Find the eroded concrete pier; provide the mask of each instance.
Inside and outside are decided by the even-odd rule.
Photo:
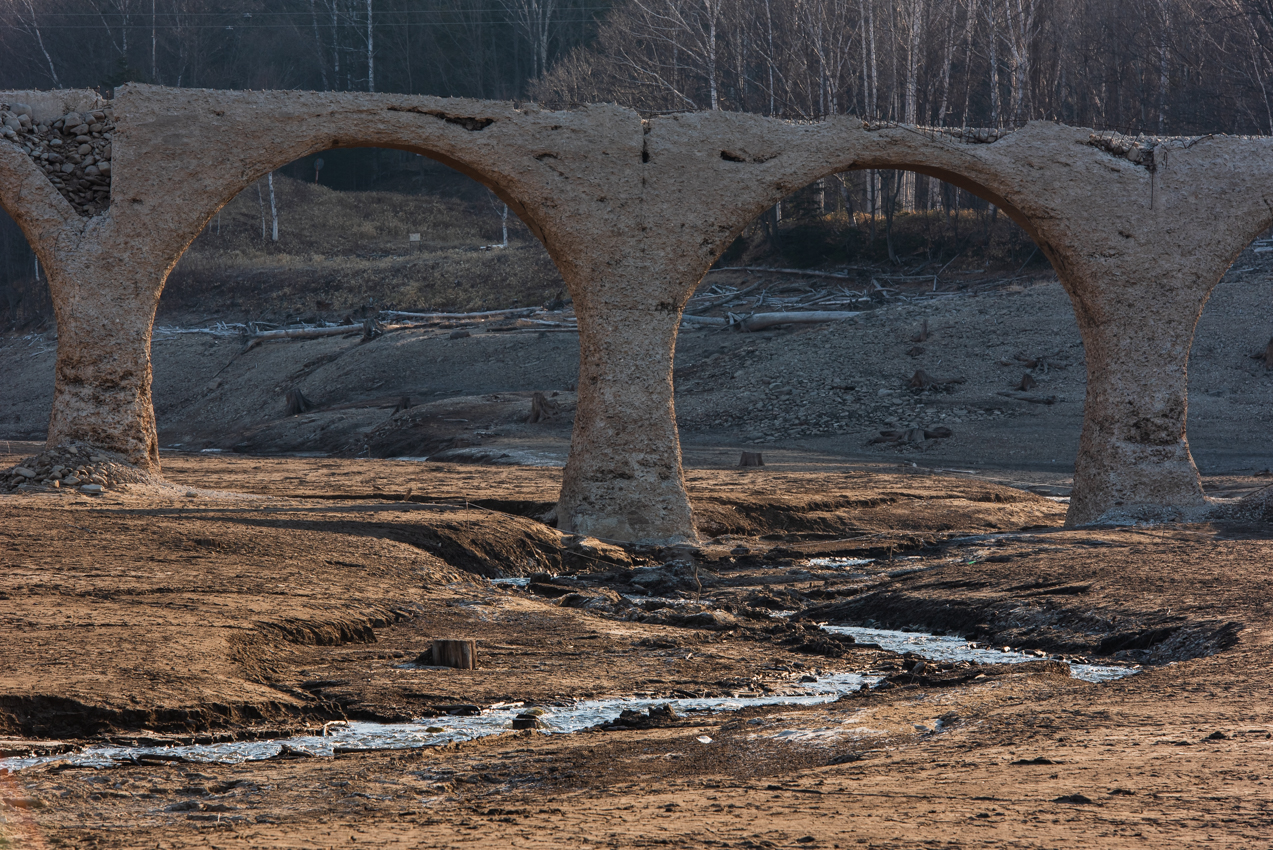
[[[895,125],[872,126],[846,116],[804,124],[732,113],[692,113],[649,119],[613,105],[556,112],[506,103],[384,94],[208,91],[129,85],[108,103],[85,91],[0,92],[0,110],[23,104],[0,129],[0,204],[21,225],[48,274],[59,328],[57,382],[48,442],[81,440],[124,453],[154,471],[159,463],[150,389],[150,332],[159,297],[171,268],[217,210],[263,175],[300,157],[334,148],[375,146],[406,150],[433,158],[477,179],[506,201],[547,247],[575,300],[581,336],[580,404],[556,518],[560,528],[612,539],[666,543],[696,536],[682,473],[672,394],[672,356],[682,308],[705,272],[749,222],[783,196],[831,173],[868,168],[908,169],[946,180],[994,202],[1027,230],[1054,266],[1074,305],[1086,352],[1089,388],[1068,523],[1197,518],[1209,510],[1186,441],[1187,362],[1195,324],[1210,292],[1239,252],[1273,221],[1273,139],[1218,137],[1141,142],[1039,121],[1017,131],[935,131]]]

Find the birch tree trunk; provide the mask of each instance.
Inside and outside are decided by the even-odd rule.
[[[906,70],[903,105],[903,123],[917,125],[918,107],[919,57],[923,33],[924,13],[924,0],[910,0],[910,4],[906,12],[907,35],[906,54]],[[901,173],[901,199],[903,211],[914,212],[916,208],[916,173],[909,171]]]
[[[775,116],[775,71],[774,32],[771,8],[771,0],[765,0],[765,8],[768,50],[766,61],[768,76],[769,100],[769,116]]]
[[[708,19],[707,56],[707,73],[709,85],[711,110],[715,111],[719,110],[719,102],[717,84],[717,25],[720,7],[720,0],[703,0]]]
[[[368,86],[368,92],[375,92],[374,77],[374,40],[373,17],[373,4],[372,0],[367,0],[367,23],[366,30],[367,52]]]
[[[278,221],[276,198],[274,189],[273,172],[270,172],[268,176],[269,195],[272,226],[271,239],[273,242],[277,242],[279,238]]]
[[[1011,90],[1011,111],[1013,124],[1020,124],[1030,112],[1030,82],[1032,54],[1038,0],[1008,0],[1007,15],[1010,54],[1012,63]]]
[[[46,61],[54,87],[59,89],[63,87],[56,72],[54,63],[44,43],[33,2],[33,0],[25,0],[25,4],[30,20],[23,22],[28,30],[34,37],[40,50]]]
[[[320,35],[315,0],[309,0],[309,4],[315,41],[315,47],[318,58],[318,64],[322,82],[323,90],[326,91],[330,89],[326,68],[326,61],[324,55],[324,46]]]
[[[998,35],[996,4],[999,0],[986,0],[986,18],[988,26],[987,42],[988,46],[990,82],[991,114],[991,126],[999,126],[1001,117],[1000,91],[999,82]]]

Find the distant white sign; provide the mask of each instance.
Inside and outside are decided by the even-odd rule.
[[[409,236],[409,241],[414,243],[415,242],[421,242],[421,234],[417,233],[410,233]]]

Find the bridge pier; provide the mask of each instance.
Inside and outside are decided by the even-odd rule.
[[[83,250],[59,255],[46,267],[57,320],[58,338],[54,396],[47,439],[50,448],[66,442],[79,441],[122,454],[133,463],[149,471],[159,472],[158,440],[151,391],[151,335],[158,298],[167,269],[149,267],[144,257],[112,252],[107,256]]]
[[[1185,436],[1188,395],[1187,365],[1195,326],[1212,285],[1154,272],[1152,259],[1131,251],[1121,264],[1134,272],[1124,278],[1107,270],[1101,277],[1068,283],[1084,345],[1087,374],[1084,420],[1066,525],[1199,520],[1210,509]],[[1216,281],[1229,263],[1216,263]]]
[[[580,369],[576,418],[556,516],[558,529],[605,539],[667,544],[696,540],[690,504],[686,493],[673,403],[672,360],[681,313],[679,305],[636,303],[597,303],[590,298],[575,301],[580,333]]]
[[[717,112],[650,118],[610,105],[554,113],[502,103],[392,95],[297,92],[214,92],[128,85],[116,97],[111,207],[91,217],[78,214],[17,142],[0,138],[0,201],[25,231],[50,279],[59,327],[57,381],[48,442],[81,440],[120,452],[154,472],[159,463],[150,393],[150,332],[163,281],[183,251],[218,208],[259,177],[307,153],[352,146],[394,147],[433,157],[482,181],[508,202],[544,242],[571,290],[580,321],[581,366],[575,431],[556,514],[560,528],[609,539],[654,542],[692,541],[696,532],[684,484],[673,402],[672,361],[681,309],[703,273],[753,217],[790,192],[830,173],[866,168],[907,168],[949,181],[994,202],[1025,228],[1049,257],[1075,305],[1089,370],[1086,407],[1068,524],[1202,518],[1209,508],[1186,441],[1187,363],[1193,331],[1208,294],[1243,248],[1273,220],[1273,138],[1130,140],[1039,121],[1017,131],[951,132],[864,123],[844,116],[803,124]],[[52,115],[98,101],[92,92],[0,93],[0,102],[29,102]]]

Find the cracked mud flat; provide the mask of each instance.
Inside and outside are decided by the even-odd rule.
[[[826,472],[689,470],[699,521],[716,529],[701,550],[624,550],[559,535],[528,517],[554,496],[557,470],[349,460],[174,456],[164,462],[173,487],[91,496],[36,494],[1,497],[7,583],[1,591],[0,704],[6,755],[77,749],[94,744],[167,744],[274,738],[321,730],[330,721],[397,722],[436,715],[438,726],[470,720],[467,707],[519,702],[553,713],[581,700],[634,695],[654,702],[796,691],[805,679],[862,673],[886,684],[821,705],[750,706],[726,713],[695,712],[551,736],[532,729],[414,750],[283,757],[234,765],[145,763],[94,770],[57,760],[0,777],[0,829],[11,846],[228,847],[564,847],[1262,846],[1273,832],[1268,526],[1227,526],[1062,530],[1060,503],[975,479],[836,468]],[[1041,658],[1023,664],[967,666],[869,648],[867,638],[883,629],[926,629]],[[479,670],[446,670],[412,663],[433,637],[477,638]],[[1139,674],[1099,685],[1070,677],[1055,659],[1136,667]],[[859,643],[833,640],[815,624],[858,628]],[[492,584],[487,577],[525,577],[525,585]]]

